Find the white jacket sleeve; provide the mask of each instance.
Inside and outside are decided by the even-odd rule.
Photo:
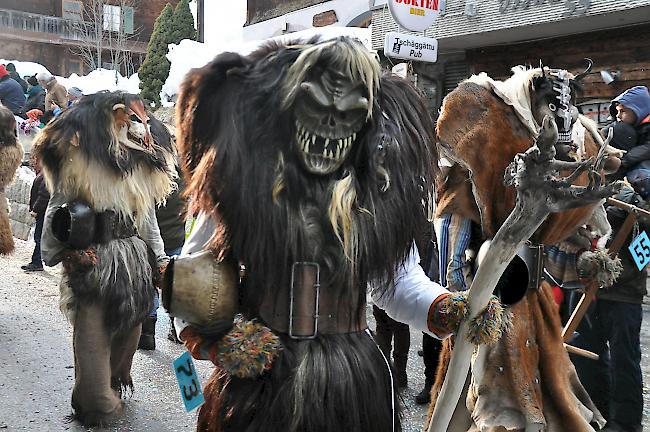
[[[169,259],[165,253],[164,246],[157,220],[154,206],[149,211],[149,215],[143,221],[138,228],[139,237],[151,248],[156,258],[158,265],[168,262]]]
[[[420,258],[417,249],[414,244],[405,263],[399,268],[395,278],[394,289],[383,290],[375,285],[371,285],[370,289],[373,302],[395,320],[407,324],[413,328],[435,337],[439,337],[428,329],[428,316],[431,305],[439,296],[449,293],[445,288],[429,279],[419,264]]]

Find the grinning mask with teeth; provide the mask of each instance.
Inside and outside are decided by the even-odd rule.
[[[379,79],[379,67],[374,57],[357,42],[351,41],[345,43],[326,43],[317,45],[303,52],[289,70],[284,81],[284,105],[293,112],[295,130],[294,135],[295,147],[304,166],[311,173],[321,175],[329,174],[337,170],[348,157],[372,112],[372,102],[376,92]]]

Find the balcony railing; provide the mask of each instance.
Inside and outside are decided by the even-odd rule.
[[[81,40],[83,36],[79,30],[80,25],[71,20],[63,18],[4,9],[0,9],[0,28],[6,28],[38,33],[45,33],[59,36],[66,39]]]

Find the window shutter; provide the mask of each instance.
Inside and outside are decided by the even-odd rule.
[[[128,34],[134,34],[134,11],[133,7],[124,6],[122,9],[122,16],[124,32]]]

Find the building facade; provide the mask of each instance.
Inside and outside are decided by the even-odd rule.
[[[445,94],[452,90],[459,81],[474,73],[486,72],[494,78],[503,79],[509,76],[511,67],[518,65],[538,66],[541,61],[544,65],[576,72],[584,70],[587,57],[595,62],[592,71],[583,79],[584,88],[578,99],[584,111],[600,123],[605,121],[604,105],[612,98],[633,85],[650,85],[650,0],[463,0],[447,3],[443,15],[423,34],[439,40],[439,58],[437,63],[414,63],[413,68],[418,77],[418,85],[427,95],[432,114],[436,113]],[[373,21],[372,32],[373,48],[382,50],[386,32],[395,31],[414,34],[399,27],[392,18],[384,0],[377,0],[373,6]]]
[[[48,68],[53,74],[66,76],[72,73],[85,73],[87,68],[79,54],[80,45],[96,45],[99,38],[91,31],[96,24],[102,27],[99,31],[102,35],[102,67],[111,62],[111,48],[115,49],[115,41],[119,40],[119,48],[130,60],[122,65],[121,72],[128,75],[136,70],[144,59],[148,41],[152,33],[155,20],[168,2],[174,7],[178,0],[27,0],[3,0],[0,5],[0,58],[37,62]],[[99,6],[100,15],[93,22],[88,19],[88,10],[94,4]]]
[[[316,27],[334,26],[353,27],[368,27],[371,21],[372,15],[367,0],[326,0],[247,0],[247,18],[243,33],[244,40],[259,40]]]

